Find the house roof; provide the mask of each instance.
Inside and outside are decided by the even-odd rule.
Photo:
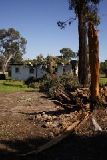
[[[39,64],[20,64],[22,63],[18,64],[20,63],[16,63],[14,64],[10,64],[10,66],[24,66],[33,67],[37,67],[42,65]]]
[[[14,66],[15,65],[25,65],[23,64],[9,64]]]

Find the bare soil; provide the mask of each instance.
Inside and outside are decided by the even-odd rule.
[[[38,155],[33,154],[28,156],[21,156],[22,154],[30,151],[35,150],[40,146],[46,143],[52,139],[56,136],[62,134],[65,128],[66,128],[75,121],[82,118],[86,113],[82,113],[81,111],[75,111],[71,112],[71,111],[66,112],[59,106],[55,105],[52,101],[48,99],[46,95],[38,92],[19,92],[15,93],[0,93],[0,160],[18,160],[22,159],[35,160],[89,160],[96,160],[94,159],[100,160],[107,159],[106,151],[107,147],[107,109],[94,110],[93,115],[101,127],[102,128],[102,132],[95,131],[94,127],[91,120],[91,116],[83,123],[69,136],[56,145]]]

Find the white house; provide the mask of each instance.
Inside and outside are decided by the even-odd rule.
[[[60,76],[65,73],[76,74],[77,76],[78,72],[78,69],[77,60],[70,60],[72,61],[68,64],[59,64],[57,68],[56,74],[59,76]]]
[[[11,67],[11,78],[14,80],[27,80],[29,77],[33,77],[37,79],[42,78],[46,73],[47,72],[43,69],[42,65],[38,65],[34,66],[21,64],[12,64]]]
[[[34,66],[29,64],[23,65],[25,64],[12,64],[11,67],[11,78],[14,80],[26,80],[31,77],[33,77],[37,79],[42,78],[43,78],[43,76],[47,74],[46,68],[45,70],[43,66],[44,65],[34,65]],[[56,75],[59,76],[63,75],[65,73],[73,73],[77,74],[78,69],[77,68],[77,62],[76,60],[72,60],[69,64],[63,65],[64,64],[59,64],[56,70]]]

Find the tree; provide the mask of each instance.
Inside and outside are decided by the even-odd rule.
[[[91,81],[90,90],[91,94],[91,98],[92,102],[91,106],[91,110],[95,109],[94,108],[93,101],[95,104],[96,100],[100,99],[99,98],[99,45],[98,32],[95,28],[93,23],[91,22],[89,22],[88,33],[89,49],[89,61],[90,65]]]
[[[69,48],[62,48],[60,51],[60,52],[62,55],[62,57],[66,63],[72,60],[71,59],[71,58],[75,58],[76,57],[76,53],[74,52]]]
[[[4,74],[5,72],[5,71],[10,60],[15,57],[19,55],[21,56],[22,55],[25,53],[26,44],[27,42],[20,34],[20,33],[13,28],[8,28],[10,29],[5,30],[7,29],[1,29],[0,32],[0,56],[2,56],[3,63],[2,64],[2,70]]]
[[[11,64],[19,64],[23,63],[23,54],[19,53],[18,53],[14,55],[13,56],[10,61]]]
[[[87,84],[88,80],[88,59],[87,42],[87,20],[88,22],[91,16],[92,19],[92,16],[94,21],[94,16],[97,16],[97,6],[95,5],[99,4],[100,0],[80,0],[82,1],[78,0],[69,0],[69,6],[72,11],[73,9],[78,19],[78,25],[79,41],[79,64],[78,68],[79,70],[78,72],[79,82],[84,85]]]
[[[53,75],[55,72],[55,70],[57,66],[57,61],[56,57],[48,55],[45,59],[45,63],[47,72],[51,75],[49,76],[53,76]]]
[[[40,64],[40,65],[44,63],[44,58],[42,54],[39,54],[36,58],[36,64]]]
[[[2,71],[2,67],[3,61],[3,56],[0,55],[0,71]]]

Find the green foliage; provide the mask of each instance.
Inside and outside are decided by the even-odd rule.
[[[27,42],[20,34],[20,33],[13,28],[9,28],[8,30],[4,29],[1,29],[0,32],[0,51],[2,55],[6,56],[8,54],[13,54],[13,55],[17,53],[19,53],[24,54],[25,52],[25,46]]]
[[[39,91],[40,82],[34,82],[30,84],[29,83],[29,88],[32,88],[37,90],[35,91]]]
[[[23,63],[23,59],[22,56],[24,56],[20,53],[18,53],[14,55],[13,56],[10,61],[11,64],[19,64]]]
[[[98,4],[103,0],[82,0],[82,2],[79,0],[69,0],[69,9],[74,10],[74,11],[78,18],[81,13],[82,13],[84,17],[84,20],[87,22],[91,21],[92,22],[96,25],[98,25],[100,22],[100,17],[98,15]]]
[[[44,63],[44,58],[42,54],[41,54],[37,56],[35,60],[35,62],[38,66],[38,63],[40,65]]]
[[[73,52],[70,48],[62,48],[60,51],[61,55],[60,60],[61,58],[61,61],[65,64],[71,61],[71,58],[75,58],[77,54],[78,53]]]
[[[48,74],[53,74],[55,71],[56,66],[57,68],[57,57],[51,56],[48,55],[45,59],[46,69],[46,70]]]
[[[47,92],[49,91],[49,87],[50,88],[57,83],[57,78],[53,78],[49,75],[51,74],[47,74],[40,86],[40,91]]]
[[[20,33],[13,28],[8,28],[10,29],[5,30],[7,29],[1,29],[0,32],[0,57],[1,57],[3,62],[2,67],[4,73],[5,71],[9,61],[13,58],[15,62],[15,60],[16,56],[18,60],[19,58],[19,54],[21,58],[22,56],[25,52],[26,45],[27,41],[20,35]]]
[[[59,91],[60,90],[61,90],[65,91],[66,89],[69,90],[73,87],[77,87],[79,85],[78,82],[77,77],[74,77],[70,74],[66,74],[58,77],[56,76],[51,77],[53,76],[48,75],[40,85],[40,91],[42,91],[47,92],[50,97],[53,98],[57,97],[57,95]]]

